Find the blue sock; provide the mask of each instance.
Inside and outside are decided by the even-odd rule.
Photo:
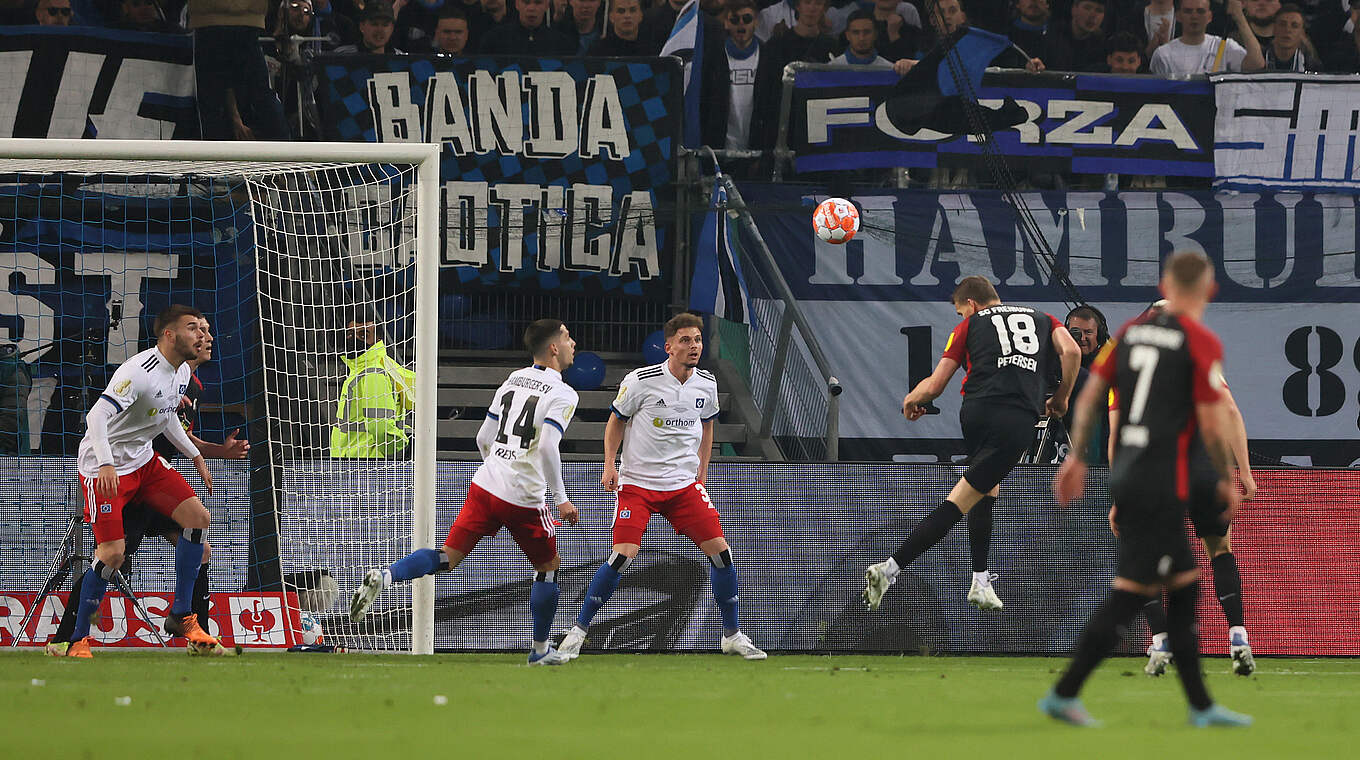
[[[739,630],[738,616],[739,603],[737,573],[731,559],[730,550],[725,550],[719,554],[711,557],[710,579],[714,597],[720,608],[725,635],[732,635]]]
[[[616,553],[598,569],[587,588],[587,592],[577,619],[577,625],[583,629],[587,629],[593,618],[618,587],[621,578],[620,569],[626,567],[630,559]]]
[[[181,535],[175,546],[175,562],[176,580],[174,597],[171,607],[171,614],[182,615],[191,612],[194,599],[194,589],[204,553],[203,535],[207,531],[197,530],[186,530]],[[206,625],[208,621],[201,621],[200,625]]]
[[[392,582],[407,581],[434,574],[440,570],[444,560],[441,551],[434,549],[419,549],[394,563],[389,568]]]
[[[107,580],[100,575],[95,569],[91,568],[86,573],[82,581],[81,593],[77,602],[78,606],[75,626],[73,630],[71,641],[78,641],[89,635],[92,616],[97,612],[107,587]]]
[[[560,595],[560,587],[556,580],[556,572],[537,572],[531,588],[530,603],[533,625],[533,641],[537,643],[547,642],[557,609]]]

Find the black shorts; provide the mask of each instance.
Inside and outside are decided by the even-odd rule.
[[[178,533],[182,530],[174,520],[143,505],[133,504],[124,509],[123,516],[125,539],[124,557],[133,555],[146,537],[157,538],[170,533]]]
[[[1013,406],[981,402],[969,403],[966,398],[960,410],[960,421],[968,456],[968,467],[963,477],[975,489],[985,494],[1000,483],[1010,472],[1031,445],[1034,437],[1034,426],[1038,418],[1033,412]]]
[[[1217,490],[1217,476],[1212,475],[1192,477],[1188,513],[1196,535],[1201,538],[1226,536],[1230,525],[1223,515],[1226,505],[1219,497]]]
[[[1151,584],[1163,583],[1168,577],[1197,567],[1184,526],[1187,505],[1176,494],[1174,482],[1167,482],[1164,478],[1141,476],[1125,471],[1110,481],[1110,494],[1118,508],[1116,518],[1119,529],[1119,546],[1116,576],[1140,583]]]

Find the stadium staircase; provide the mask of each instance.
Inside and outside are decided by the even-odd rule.
[[[468,349],[445,349],[440,352],[437,399],[438,413],[438,458],[442,460],[479,460],[475,439],[495,390],[511,371],[524,366],[524,352]],[[757,408],[742,381],[726,376],[724,362],[704,365],[717,375],[720,389],[719,402],[721,411],[715,429],[713,460],[767,461],[783,459],[773,441],[756,439],[758,424]],[[619,383],[629,371],[644,364],[641,354],[597,352],[606,364],[605,378],[599,389],[581,392],[578,410],[563,442],[562,454],[564,461],[598,461],[601,456],[605,426]]]

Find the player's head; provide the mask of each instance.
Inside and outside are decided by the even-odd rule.
[[[204,317],[199,319],[201,339],[197,355],[193,361],[196,367],[210,360],[212,356],[212,348],[214,339],[210,329],[210,324],[208,318]]]
[[[963,278],[953,292],[951,300],[958,314],[965,318],[971,317],[977,311],[1000,302],[999,296],[991,282],[984,277],[975,275]]]
[[[561,372],[571,366],[574,360],[575,342],[564,323],[557,319],[548,318],[535,321],[526,328],[523,338],[524,344],[536,363],[552,366]]]
[[[688,312],[675,315],[664,325],[663,332],[666,351],[671,363],[690,369],[697,367],[703,349],[702,318],[697,315]]]
[[[1178,313],[1189,313],[1194,317],[1211,300],[1217,289],[1213,265],[1203,253],[1196,251],[1181,251],[1171,255],[1164,263],[1160,289],[1167,300],[1169,310]]]
[[[153,325],[158,345],[167,358],[181,362],[192,360],[198,355],[202,338],[200,320],[204,317],[200,311],[190,306],[179,304],[173,304],[158,315]]]

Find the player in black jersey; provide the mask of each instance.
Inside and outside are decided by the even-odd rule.
[[[201,321],[201,341],[197,355],[190,363],[193,372],[178,411],[179,421],[205,458],[242,459],[248,455],[249,445],[245,439],[236,439],[237,431],[233,431],[222,444],[207,443],[194,434],[203,385],[196,374],[197,369],[211,358],[213,342],[209,321],[204,317]],[[173,520],[141,504],[130,504],[123,512],[125,538],[124,563],[120,570],[126,575],[130,573],[132,556],[138,549],[146,536],[163,536],[172,546],[183,531]],[[208,576],[211,548],[205,540],[203,558],[194,587],[192,610],[208,631],[210,601]],[[73,603],[67,605],[58,628],[44,649],[48,655],[65,656],[76,624],[77,605]],[[170,459],[179,455],[178,450],[163,435],[152,442],[157,455]],[[84,575],[77,574],[69,600],[79,599]]]
[[[1222,517],[1226,505],[1218,498],[1216,474],[1202,440],[1197,435],[1191,445],[1191,495],[1188,512],[1196,534],[1202,541],[1211,566],[1216,595],[1229,627],[1228,649],[1234,674],[1249,676],[1256,670],[1246,628],[1241,575],[1231,545],[1231,523]],[[1257,488],[1249,460],[1248,441],[1243,419],[1225,379],[1218,377],[1228,418],[1227,441],[1243,490],[1242,501],[1248,501],[1255,497]],[[1161,676],[1173,659],[1168,639],[1166,614],[1160,595],[1146,603],[1144,610],[1152,638],[1144,671],[1151,676]],[[1118,428],[1119,411],[1116,398],[1112,390],[1109,418],[1111,430]],[[1117,505],[1112,505],[1109,516],[1111,530],[1118,536]],[[1149,312],[1163,311],[1166,304],[1164,300],[1153,304]],[[1110,458],[1114,451],[1114,439],[1111,435],[1109,442]]]
[[[981,276],[964,277],[953,293],[952,303],[963,320],[950,335],[943,355],[932,375],[921,382],[904,398],[902,412],[909,421],[925,415],[925,406],[943,392],[960,365],[966,368],[960,419],[970,465],[949,496],[912,530],[904,543],[890,558],[867,568],[863,600],[870,610],[877,609],[884,594],[904,567],[941,540],[966,513],[974,578],[966,600],[981,610],[1000,610],[1004,606],[992,587],[987,563],[992,531],[992,511],[1000,483],[1029,448],[1035,424],[1041,415],[1063,415],[1079,368],[1080,350],[1067,329],[1051,315],[1025,306],[1003,305],[991,283]],[[1053,361],[1061,362],[1062,380],[1054,395],[1045,401],[1046,380]]]
[[[1067,670],[1050,693],[1039,702],[1040,710],[1056,719],[1076,725],[1097,725],[1076,696],[1083,684],[1149,599],[1167,591],[1169,636],[1189,705],[1191,725],[1249,726],[1251,719],[1215,704],[1209,696],[1200,667],[1196,617],[1199,572],[1182,524],[1191,494],[1190,443],[1198,431],[1217,476],[1215,485],[1230,520],[1240,499],[1231,480],[1226,411],[1220,388],[1222,349],[1216,336],[1198,322],[1215,288],[1213,266],[1201,253],[1181,252],[1166,260],[1161,286],[1169,305],[1164,313],[1142,315],[1126,325],[1093,364],[1092,375],[1077,402],[1073,447],[1053,483],[1061,505],[1083,496],[1086,475],[1085,448],[1111,385],[1116,389],[1120,415],[1109,489],[1116,504],[1120,540],[1116,570],[1110,594],[1089,620]]]

